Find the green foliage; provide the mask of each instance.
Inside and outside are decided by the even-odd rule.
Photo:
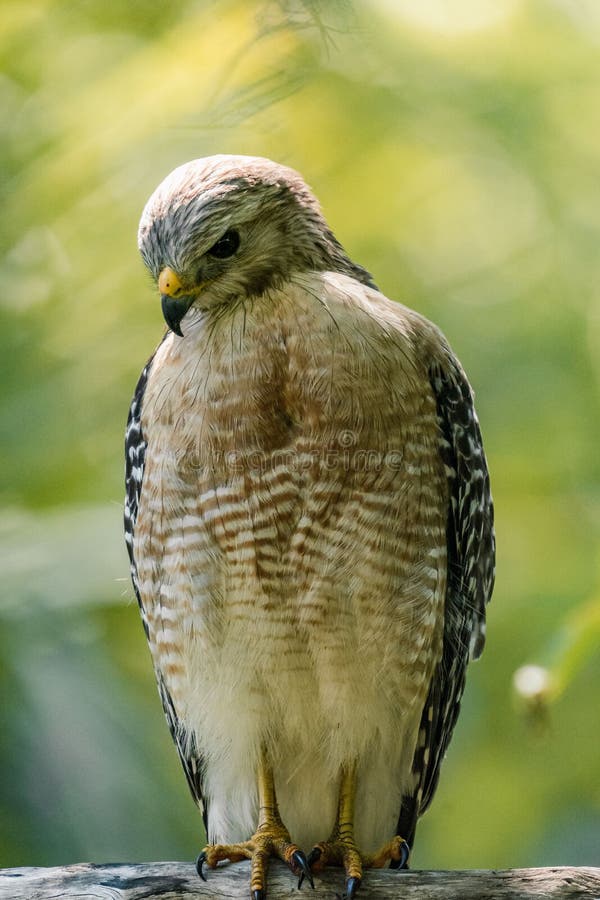
[[[499,556],[497,589],[490,611],[489,648],[471,673],[462,715],[433,806],[420,827],[414,864],[435,867],[600,863],[598,604],[597,546],[600,508],[597,399],[600,351],[598,176],[600,164],[598,18],[595,5],[574,0],[455,0],[377,0],[349,3],[178,0],[172,3],[29,0],[0,8],[0,107],[3,113],[0,177],[0,404],[4,597],[0,603],[4,724],[1,731],[0,864],[9,865],[193,856],[203,836],[162,719],[121,545],[122,433],[133,383],[163,330],[158,299],[136,255],[136,224],[146,197],[169,170],[188,159],[216,152],[259,153],[294,166],[311,182],[338,237],[387,294],[417,308],[442,326],[475,385],[496,500]],[[512,700],[513,671],[532,660],[552,666],[558,685],[544,733],[532,732]]]

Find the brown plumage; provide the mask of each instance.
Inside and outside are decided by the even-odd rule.
[[[485,605],[492,591],[494,547],[488,477],[470,389],[461,368],[436,326],[378,292],[368,273],[349,259],[325,223],[317,203],[297,173],[263,159],[223,156],[194,161],[172,173],[149,200],[140,225],[140,251],[163,293],[163,311],[171,327],[142,375],[132,406],[127,437],[128,481],[126,523],[133,575],[165,709],[192,791],[204,810],[209,842],[229,844],[255,837],[240,853],[205,850],[206,861],[254,855],[252,889],[260,897],[266,872],[257,861],[258,837],[276,826],[258,819],[259,794],[272,789],[286,834],[282,855],[295,871],[329,862],[345,864],[350,894],[360,882],[360,860],[398,832],[412,843],[416,821],[433,795],[442,758],[456,720],[469,654],[483,649]],[[336,810],[347,800],[355,806],[351,843],[335,834]],[[370,863],[405,862],[396,846]],[[292,854],[322,842],[334,828],[330,841],[306,859]]]

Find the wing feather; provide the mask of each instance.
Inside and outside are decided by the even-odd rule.
[[[124,512],[125,538],[130,561],[131,578],[141,614],[144,630],[148,639],[149,633],[147,617],[139,590],[134,544],[135,527],[143,489],[143,480],[145,457],[147,445],[142,429],[141,420],[144,395],[153,360],[153,356],[145,366],[135,390],[128,417],[125,439],[125,474],[126,494]],[[207,810],[203,795],[203,763],[194,743],[181,724],[160,668],[154,660],[154,667],[158,688],[167,722],[181,760],[191,792],[198,806],[202,809],[205,827],[207,829]]]
[[[434,673],[422,717],[412,768],[412,783],[402,802],[397,831],[412,844],[418,818],[427,808],[433,797],[439,778],[440,766],[452,736],[459,712],[469,659],[479,657],[484,647],[486,606],[493,591],[495,558],[494,518],[488,471],[470,385],[458,362],[447,348],[444,362],[437,360],[430,367],[430,382],[436,398],[439,430],[439,446],[448,479],[449,501],[447,524],[447,580],[442,657]]]

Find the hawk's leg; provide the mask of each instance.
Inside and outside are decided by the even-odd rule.
[[[205,863],[211,868],[215,868],[220,861],[227,860],[235,862],[245,859],[251,859],[251,872],[250,887],[253,900],[260,900],[264,899],[269,856],[278,857],[288,865],[294,874],[300,877],[300,884],[305,875],[314,887],[310,869],[305,854],[291,841],[289,833],[281,819],[277,803],[272,769],[263,752],[259,765],[258,778],[259,819],[255,834],[247,841],[229,845],[214,844],[206,846],[198,857],[196,865],[198,873],[205,881],[203,869]]]
[[[308,856],[308,863],[313,871],[318,871],[327,866],[343,866],[346,874],[346,899],[352,900],[361,883],[363,868],[375,867],[379,868],[391,861],[396,863],[401,868],[407,864],[409,849],[407,842],[399,836],[395,836],[374,854],[362,854],[357,848],[354,837],[354,823],[356,784],[356,766],[352,765],[342,769],[336,820],[333,830],[328,840],[315,845]]]

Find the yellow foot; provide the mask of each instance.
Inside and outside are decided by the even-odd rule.
[[[405,868],[407,864],[410,852],[410,849],[407,841],[397,834],[388,842],[381,847],[376,853],[363,856],[363,866],[367,868],[381,868],[389,862],[398,864],[392,868]]]
[[[328,866],[343,866],[346,874],[346,900],[353,900],[362,880],[363,868],[384,866],[386,862],[391,861],[394,868],[405,868],[409,854],[409,846],[403,838],[396,836],[386,844],[375,854],[362,854],[357,848],[354,837],[354,811],[357,777],[355,764],[342,766],[336,820],[330,837],[327,841],[316,844],[309,854],[307,861],[310,869],[317,872]],[[301,875],[299,884],[303,883]]]
[[[307,860],[308,864],[313,872],[319,872],[327,866],[344,866],[346,877],[346,900],[352,900],[362,882],[363,868],[381,868],[389,861],[397,863],[397,868],[405,868],[409,854],[409,847],[406,841],[400,836],[396,836],[373,854],[363,854],[357,849],[352,832],[350,829],[335,834],[327,841],[316,844],[310,852]]]
[[[314,888],[312,876],[305,854],[291,841],[289,833],[283,825],[277,822],[262,823],[251,839],[237,844],[225,845],[214,844],[206,846],[197,858],[196,867],[201,879],[206,880],[203,870],[204,865],[214,869],[220,861],[237,862],[246,859],[251,859],[251,869],[250,890],[253,900],[264,900],[266,893],[266,883],[269,857],[275,857],[283,860],[300,880],[299,885],[305,876]]]
[[[273,771],[263,750],[258,767],[257,776],[259,819],[257,830],[250,840],[230,845],[207,845],[197,858],[196,867],[201,879],[206,880],[203,870],[204,863],[214,869],[220,861],[227,860],[234,862],[251,859],[251,877],[250,890],[253,900],[264,900],[266,893],[266,883],[269,857],[276,857],[284,861],[295,875],[299,877],[299,887],[305,876],[314,888],[311,870],[304,852],[291,842],[289,832],[281,820],[276,799]]]

